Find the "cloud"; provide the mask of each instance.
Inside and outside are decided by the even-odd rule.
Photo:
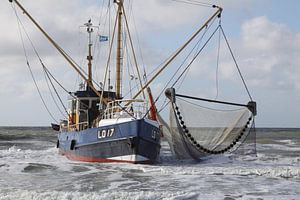
[[[245,78],[248,85],[256,89],[265,90],[271,89],[274,90],[299,90],[300,86],[299,82],[300,78],[300,57],[298,56],[300,52],[300,32],[296,32],[289,29],[286,25],[270,21],[266,16],[260,16],[245,21],[241,27],[240,37],[233,37],[228,34],[226,34],[232,49],[243,75]],[[210,52],[201,55],[191,70],[193,76],[214,80],[216,77],[215,73],[217,56],[217,35],[212,43],[212,48],[205,48]],[[238,72],[226,46],[223,38],[221,44],[219,71],[219,79],[228,80],[234,82],[241,82],[238,76]]]
[[[168,32],[180,29],[194,23],[196,19],[200,19],[212,10],[206,8],[177,3],[178,2],[170,1],[153,0],[151,1],[136,1],[135,5],[133,8],[134,15],[140,17],[136,19],[138,20],[138,24],[142,31],[148,31],[150,30],[154,32],[158,31],[161,32],[167,31]],[[175,4],[176,10],[174,7]]]
[[[245,72],[249,74],[250,81],[257,86],[276,89],[300,89],[299,85],[300,73],[300,61],[299,57],[300,47],[300,33],[292,31],[285,25],[270,21],[266,16],[262,16],[251,19],[245,22],[242,26],[240,45],[243,53],[239,53],[241,57],[241,64],[244,65]]]

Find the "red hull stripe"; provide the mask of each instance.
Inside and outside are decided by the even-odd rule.
[[[123,163],[140,164],[149,164],[154,163],[149,160],[143,161],[137,161],[121,160],[107,159],[103,158],[89,157],[83,156],[79,156],[67,151],[60,151],[60,155],[61,154],[67,157],[68,159],[76,161],[89,162],[107,163]]]

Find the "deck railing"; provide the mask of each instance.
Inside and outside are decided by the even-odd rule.
[[[63,121],[60,125],[60,130],[64,132],[65,131],[79,131],[84,130],[88,128],[88,123],[87,121],[83,122],[70,125],[69,126],[66,120],[64,123]]]
[[[141,100],[131,99],[129,100],[118,100],[111,102],[108,103],[107,108],[104,112],[103,119],[109,119],[128,118],[132,117],[138,119],[143,117],[147,112],[148,108],[148,102],[144,100]],[[128,105],[126,106],[122,106],[122,104]]]

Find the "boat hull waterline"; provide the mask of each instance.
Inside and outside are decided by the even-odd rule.
[[[161,133],[159,127],[145,119],[136,119],[131,121],[115,124],[107,125],[96,128],[92,128],[79,131],[59,132],[57,146],[59,149],[60,154],[64,155],[68,158],[72,160],[87,162],[118,162],[140,164],[152,164],[157,162],[159,157]]]

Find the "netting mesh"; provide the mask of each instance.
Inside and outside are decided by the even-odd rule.
[[[170,123],[169,125],[160,118],[161,123],[164,125],[164,134],[170,146],[172,151],[178,158],[182,159],[191,158],[198,159],[206,155],[213,154],[219,154],[227,152],[233,152],[241,154],[250,153],[255,153],[255,132],[250,131],[252,126],[253,118],[251,111],[246,107],[233,108],[230,106],[224,106],[216,108],[200,106],[198,101],[192,100],[190,99],[176,98],[176,103],[171,103],[170,116]]]

